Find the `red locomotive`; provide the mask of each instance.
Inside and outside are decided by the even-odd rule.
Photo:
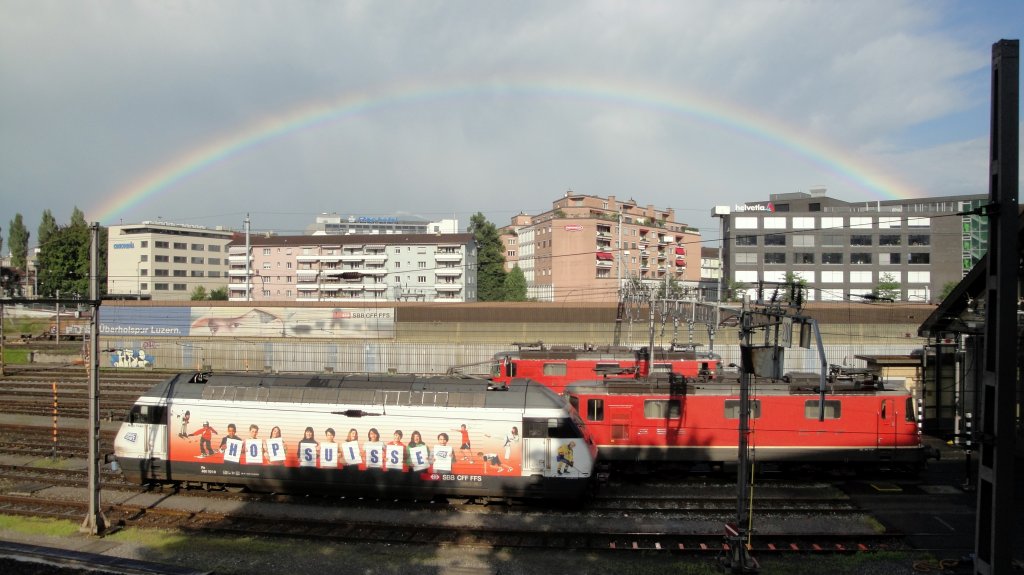
[[[809,382],[757,380],[750,390],[750,420],[748,440],[754,461],[777,464],[880,463],[904,464],[915,467],[934,453],[921,442],[913,396],[904,388],[891,388],[872,378],[862,381],[831,379],[824,394],[824,420],[819,420],[820,399],[817,381]],[[738,383],[721,381],[695,383],[671,374],[644,381],[605,380],[576,382],[564,390],[593,438],[603,461],[635,468],[654,463],[672,463],[690,467],[709,464],[716,467],[737,461],[740,407]]]
[[[692,348],[655,348],[653,362],[649,359],[646,349],[636,350],[624,347],[607,346],[603,347],[585,346],[581,349],[567,346],[545,346],[539,344],[518,344],[519,350],[495,353],[491,363],[489,380],[499,383],[506,383],[515,377],[532,379],[542,383],[558,393],[562,393],[568,384],[579,381],[604,378],[627,379],[644,378],[651,374],[664,374],[673,373],[693,380],[710,381],[720,378],[722,373],[721,357],[713,353],[699,353]]]

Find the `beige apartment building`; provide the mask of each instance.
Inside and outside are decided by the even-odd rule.
[[[518,265],[527,277],[528,297],[541,301],[576,302],[616,302],[621,284],[632,281],[647,283],[672,283],[696,289],[701,279],[700,231],[676,220],[674,209],[638,205],[634,199],[620,200],[613,195],[606,198],[569,192],[553,202],[550,210],[534,216],[521,213],[513,217],[510,224],[499,230],[505,249],[507,271]]]
[[[228,271],[227,246],[236,233],[227,229],[157,221],[144,221],[137,224],[111,225],[108,230],[107,263],[107,294],[146,297],[155,300],[188,300],[196,287],[204,287],[207,292],[228,286]]]

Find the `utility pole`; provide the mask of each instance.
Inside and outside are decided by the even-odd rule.
[[[986,307],[980,433],[974,573],[980,575],[1008,573],[1012,570],[1014,521],[1016,424],[1016,400],[1018,336],[1018,295],[1019,123],[1019,40],[1001,40],[992,47],[992,72],[988,216],[989,226],[989,246],[986,274]]]
[[[91,247],[90,252],[90,298],[92,302],[92,316],[90,324],[90,351],[89,364],[90,368],[89,397],[89,463],[88,474],[90,498],[89,503],[89,512],[81,527],[81,531],[94,535],[102,535],[106,528],[107,522],[100,505],[100,452],[99,445],[100,435],[99,406],[100,393],[99,388],[99,312],[100,299],[98,267],[99,253],[98,243],[99,237],[99,224],[94,222],[90,228]]]
[[[246,248],[245,253],[246,262],[245,287],[246,302],[251,301],[251,297],[250,288],[252,279],[251,274],[251,260],[250,227],[250,220],[248,212],[244,221],[245,239],[245,244]]]

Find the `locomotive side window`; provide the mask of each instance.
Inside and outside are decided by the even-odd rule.
[[[914,399],[911,397],[906,398],[905,415],[905,422],[914,422],[916,419],[914,404]]]
[[[681,415],[681,407],[679,399],[671,400],[645,400],[644,405],[644,417],[647,419],[679,419]]]
[[[545,363],[543,366],[543,374],[547,376],[565,376],[567,372],[567,365],[564,363]]]
[[[824,419],[839,419],[841,416],[841,402],[837,400],[826,400],[824,403]],[[817,419],[819,414],[819,400],[809,400],[805,402],[805,417],[809,419]]]
[[[668,363],[657,363],[659,364],[654,364],[650,371],[653,373],[672,373],[672,365]]]
[[[726,419],[739,419],[740,415],[740,400],[725,400],[724,405],[724,415]],[[750,418],[756,419],[761,417],[761,407],[760,400],[750,400]]]
[[[575,438],[580,436],[581,432],[571,419],[565,418],[528,418],[523,420],[523,437],[528,438]]]
[[[604,400],[600,399],[591,399],[587,401],[587,411],[586,413],[588,421],[604,421]]]
[[[133,405],[128,417],[128,422],[138,424],[166,424],[166,406]]]

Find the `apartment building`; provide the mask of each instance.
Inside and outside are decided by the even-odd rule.
[[[379,301],[416,301],[467,302],[476,300],[477,249],[473,234],[389,234],[276,236],[264,235],[239,238],[228,247],[230,268],[229,299],[233,301]]]
[[[138,224],[111,225],[108,230],[107,263],[107,294],[147,296],[154,300],[174,300],[189,299],[194,288],[203,287],[208,291],[228,286],[227,246],[236,233],[219,227],[214,228],[158,221],[144,221]]]
[[[617,301],[620,287],[624,282],[664,283],[671,282],[696,289],[700,279],[701,269],[699,259],[689,262],[688,250],[699,255],[701,237],[698,230],[675,220],[674,209],[638,205],[635,200],[620,200],[614,196],[600,197],[570,192],[553,202],[550,210],[534,216],[521,213],[512,218],[510,224],[499,230],[506,252],[506,265],[509,270],[518,264],[526,277],[529,297],[541,301]]]
[[[885,281],[899,284],[900,302],[933,302],[949,282],[959,282],[987,250],[987,220],[979,214],[970,212],[989,201],[985,194],[916,199],[863,202],[848,202],[827,196],[825,188],[816,188],[805,193],[771,194],[769,200],[714,207],[712,215],[722,219],[726,276],[732,282],[744,286],[751,295],[758,282],[783,282],[787,273],[796,274],[808,284],[808,299],[821,301],[850,299],[861,300]]]

